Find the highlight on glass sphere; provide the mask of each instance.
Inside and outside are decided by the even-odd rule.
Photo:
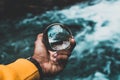
[[[72,33],[71,33],[70,29],[62,24],[58,23],[54,23],[54,24],[49,25],[45,30],[43,34],[43,41],[48,49],[54,51],[62,50],[67,49],[71,48],[70,47],[70,38],[72,37]]]

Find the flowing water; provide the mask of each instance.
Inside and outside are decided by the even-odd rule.
[[[44,28],[50,24],[55,22],[59,22],[64,24],[68,26],[72,31],[73,34],[76,41],[76,46],[74,50],[71,55],[65,70],[56,76],[48,78],[45,78],[45,80],[120,80],[120,28],[120,0],[91,0],[89,1],[75,4],[65,8],[61,10],[53,10],[47,11],[44,13],[40,15],[33,15],[30,13],[26,16],[20,19],[11,21],[10,20],[2,21],[0,23],[0,36],[1,34],[0,41],[0,63],[5,63],[3,64],[9,63],[20,57],[25,57],[25,58],[31,55],[32,55],[34,47],[34,43],[37,34],[42,32]]]

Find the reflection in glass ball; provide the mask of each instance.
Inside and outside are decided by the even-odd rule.
[[[53,24],[47,27],[47,28],[44,33],[46,33],[44,35],[46,36],[43,38],[47,38],[43,40],[47,40],[43,42],[47,43],[46,46],[50,48],[48,49],[55,50],[59,50],[68,49],[70,46],[70,41],[69,41],[72,36],[71,31],[66,27],[60,24],[57,23]],[[49,42],[46,42],[47,41]]]

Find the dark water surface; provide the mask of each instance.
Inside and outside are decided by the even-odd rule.
[[[119,10],[120,1],[118,0],[91,0],[91,2],[87,2],[79,3],[75,4],[60,10],[51,10],[47,11],[42,14],[38,15],[34,15],[30,13],[26,14],[28,15],[14,20],[7,19],[7,20],[0,21],[0,63],[2,63],[6,64],[11,62],[21,57],[27,58],[27,57],[32,55],[33,54],[34,46],[34,42],[38,33],[41,33],[45,27],[52,23],[57,22],[58,22],[62,23],[66,25],[71,29],[74,36],[77,44],[72,54],[64,71],[56,76],[48,78],[45,78],[45,80],[120,80],[120,28],[120,8]]]

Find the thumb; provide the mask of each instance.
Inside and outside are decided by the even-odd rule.
[[[42,43],[43,38],[43,34],[38,34],[37,39],[35,42],[35,44],[34,55],[40,56],[43,57],[48,57],[47,50],[43,42]]]

